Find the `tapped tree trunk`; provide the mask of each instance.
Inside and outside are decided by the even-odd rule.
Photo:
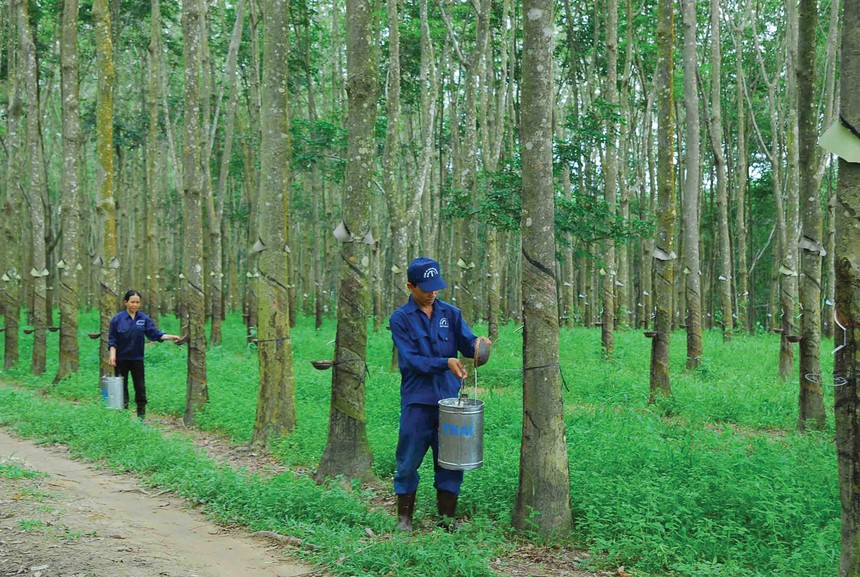
[[[737,288],[736,302],[738,314],[737,325],[747,332],[751,332],[754,322],[754,311],[750,309],[749,277],[747,261],[746,191],[749,180],[749,160],[747,156],[747,147],[746,106],[744,100],[744,72],[742,59],[737,59],[736,69],[737,99],[737,150],[736,216],[736,242],[737,262],[735,267],[737,279],[736,290]]]
[[[719,274],[717,282],[724,342],[731,340],[733,332],[733,313],[731,293],[731,250],[728,220],[728,197],[726,165],[722,139],[721,88],[720,4],[719,0],[711,0],[711,45],[710,49],[712,82],[711,87],[711,117],[710,124],[711,146],[716,168],[717,192],[716,204],[717,208],[719,254]]]
[[[672,82],[674,73],[673,54],[674,22],[674,6],[672,0],[658,0],[656,94],[658,108],[657,215],[658,224],[653,255],[655,272],[654,291],[655,316],[650,369],[650,389],[649,402],[654,403],[658,395],[667,396],[672,395],[669,367],[669,348],[673,313],[672,298],[674,287],[674,261],[676,257],[673,247],[675,216],[674,154],[673,136],[674,132],[674,104]]]
[[[46,218],[45,203],[47,199],[46,182],[42,152],[42,138],[41,134],[37,63],[33,38],[29,23],[28,3],[25,1],[18,4],[18,24],[21,47],[21,61],[23,65],[24,84],[27,100],[27,126],[29,186],[24,187],[25,199],[29,207],[32,246],[31,269],[29,273],[32,278],[32,317],[34,326],[31,372],[36,375],[44,374],[46,366],[47,344],[47,317],[46,310],[47,288],[46,278],[48,274],[46,259]]]
[[[840,160],[838,170],[835,253],[836,265],[836,312],[837,318],[835,371],[834,405],[841,507],[841,553],[838,573],[840,577],[860,577],[860,407],[858,403],[860,392],[860,332],[857,328],[860,324],[860,232],[857,226],[857,215],[860,210],[860,164]],[[860,82],[860,0],[844,0],[843,17],[842,54],[840,72],[841,118],[857,132],[860,127],[860,91],[856,90]]]
[[[291,432],[296,426],[295,386],[292,365],[292,347],[290,339],[288,276],[288,264],[286,248],[286,231],[289,225],[287,209],[289,167],[287,66],[289,49],[287,30],[288,0],[266,0],[262,5],[263,31],[263,70],[261,120],[262,131],[261,152],[261,176],[257,219],[258,223],[258,320],[257,343],[259,358],[259,388],[253,442],[265,444],[271,439]]]
[[[820,305],[821,295],[821,263],[823,254],[827,251],[823,248],[821,198],[816,175],[819,155],[817,146],[818,114],[815,105],[815,63],[818,15],[817,0],[800,0],[799,5],[798,63],[797,67],[800,183],[799,197],[802,201],[802,231],[801,250],[802,278],[801,283],[800,378],[799,411],[798,428],[802,431],[808,423],[818,430],[825,427],[825,418],[820,361],[821,317]]]
[[[696,29],[696,0],[682,0],[684,38],[683,42],[684,94],[686,117],[686,144],[685,148],[686,170],[682,206],[684,224],[683,233],[683,249],[686,280],[686,309],[687,355],[686,367],[689,371],[700,366],[703,349],[702,336],[702,312],[700,259],[699,248],[699,226],[700,166],[700,122],[697,86]],[[718,10],[718,0],[711,0],[711,10]]]
[[[782,325],[779,377],[785,381],[790,380],[794,370],[794,352],[792,340],[798,336],[795,318],[798,296],[798,232],[799,156],[797,102],[798,89],[796,72],[798,52],[797,42],[798,34],[798,19],[796,1],[786,2],[786,32],[785,39],[786,51],[785,96],[786,135],[785,146],[786,165],[785,224],[785,241],[782,245],[781,289]],[[776,194],[781,194],[781,190],[776,190]]]
[[[373,16],[370,5],[362,0],[346,0],[347,38],[348,151],[343,200],[343,223],[351,241],[341,243],[340,276],[338,290],[337,325],[328,439],[316,476],[317,481],[341,475],[347,478],[370,479],[373,475],[371,468],[373,458],[367,435],[365,409],[365,392],[367,325],[371,263],[370,245],[364,242],[371,226],[370,211],[370,173],[375,154],[374,129],[377,114],[376,105],[378,89],[377,55],[373,43],[372,28]]]
[[[97,209],[101,231],[101,249],[96,261],[101,269],[100,282],[100,375],[114,374],[109,362],[108,337],[110,320],[116,311],[118,304],[117,271],[119,264],[117,258],[117,241],[116,210],[114,198],[113,103],[114,69],[110,13],[107,0],[95,0],[93,4],[93,16],[95,23],[95,36],[97,63],[99,74],[96,111],[96,127],[97,135],[96,152],[98,167],[96,178]]]
[[[145,204],[146,240],[145,268],[148,306],[148,314],[156,323],[159,316],[160,302],[160,277],[158,269],[158,228],[157,217],[159,205],[159,188],[160,177],[157,170],[159,153],[158,130],[158,110],[161,38],[160,0],[151,0],[151,35],[148,50],[149,71],[148,86],[149,125],[147,166],[148,200]]]
[[[552,113],[554,105],[552,67],[554,18],[552,0],[525,0],[522,7],[524,15],[522,117],[522,186],[523,194],[522,223],[523,349],[523,422],[518,490],[512,521],[517,531],[534,530],[544,534],[564,534],[572,528],[568,456],[559,363],[559,335],[555,248],[552,158]]]
[[[81,141],[79,106],[77,35],[78,0],[66,0],[63,8],[62,23],[61,52],[63,119],[63,181],[62,222],[63,232],[61,260],[57,265],[60,275],[60,332],[59,363],[55,383],[79,370],[79,350],[77,337],[79,296],[78,271],[83,269],[80,265],[80,213],[79,164]]]
[[[2,284],[4,311],[4,369],[8,370],[18,362],[19,356],[20,274],[21,266],[20,249],[21,227],[16,222],[16,215],[20,214],[21,207],[20,188],[21,176],[20,163],[20,129],[21,103],[19,87],[19,69],[15,42],[10,40],[7,56],[7,86],[8,96],[7,119],[7,153],[6,192],[3,204],[4,263],[5,267],[2,273]],[[17,3],[24,0],[9,0],[9,22],[10,38],[15,39]]]
[[[206,348],[204,292],[202,203],[203,199],[203,187],[201,167],[203,137],[201,127],[200,84],[200,71],[202,56],[201,36],[203,13],[200,0],[182,0],[182,21],[184,34],[185,78],[185,112],[186,131],[183,176],[183,232],[182,287],[183,301],[182,308],[188,345],[186,393],[186,406],[183,420],[186,425],[193,425],[197,414],[208,401],[208,395],[205,352]]]
[[[614,117],[618,100],[617,77],[618,43],[617,38],[618,16],[618,0],[607,0],[606,27],[607,74],[605,94],[606,102],[610,106],[612,115],[606,123],[606,144],[604,182],[604,198],[608,206],[609,213],[615,215],[616,209],[618,170],[617,122]],[[611,358],[614,348],[614,328],[616,321],[615,314],[616,304],[615,295],[617,274],[616,270],[615,247],[613,240],[608,238],[603,248],[604,270],[601,277],[602,287],[602,300],[601,333],[602,353],[607,358]]]

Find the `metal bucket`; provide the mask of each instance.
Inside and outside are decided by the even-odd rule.
[[[103,376],[101,379],[102,396],[106,403],[107,408],[112,409],[123,409],[124,405],[124,378],[115,376]]]
[[[483,465],[483,401],[469,398],[447,398],[439,401],[438,462],[440,467],[451,470],[469,470],[479,468]]]

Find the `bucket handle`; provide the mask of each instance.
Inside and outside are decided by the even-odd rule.
[[[478,366],[476,362],[475,362],[473,367],[474,371],[474,394],[473,398],[477,401],[478,393]],[[459,398],[463,398],[465,396],[464,392],[465,388],[465,377],[461,381],[460,389]]]

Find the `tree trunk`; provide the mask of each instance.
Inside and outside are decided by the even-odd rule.
[[[716,171],[717,192],[716,196],[719,257],[717,284],[724,341],[731,340],[733,331],[733,313],[731,293],[731,248],[728,221],[728,189],[725,156],[723,152],[721,101],[721,50],[720,1],[711,0],[711,45],[710,52],[711,74],[711,108],[710,129],[711,145]]]
[[[32,318],[34,327],[31,372],[35,375],[43,374],[46,367],[47,343],[47,319],[46,310],[47,288],[46,278],[48,274],[46,259],[46,216],[45,204],[47,200],[46,178],[43,161],[39,103],[38,76],[35,47],[29,23],[28,2],[21,2],[18,6],[18,23],[27,107],[27,126],[29,186],[24,188],[25,200],[29,207],[32,258],[30,274],[32,278]]]
[[[202,205],[203,201],[203,185],[201,169],[203,137],[201,126],[200,81],[202,54],[201,36],[203,13],[200,0],[182,0],[182,21],[184,36],[185,78],[185,117],[186,129],[183,177],[183,257],[182,262],[183,314],[188,346],[186,393],[186,407],[183,420],[186,425],[194,424],[197,413],[203,409],[208,399],[208,395],[205,352],[206,348],[204,290]]]
[[[97,133],[96,154],[99,167],[96,174],[97,207],[102,241],[100,254],[96,259],[101,270],[100,281],[100,375],[114,374],[109,362],[108,340],[109,324],[118,306],[118,278],[116,208],[114,200],[113,90],[115,74],[113,59],[110,13],[107,0],[95,0],[93,6],[97,63],[99,73],[96,112],[96,127]]]
[[[360,0],[347,0],[347,41],[348,149],[343,201],[343,223],[352,241],[341,243],[341,260],[338,293],[337,328],[328,439],[316,476],[318,481],[339,475],[349,478],[370,479],[373,474],[371,468],[373,457],[367,437],[365,409],[365,393],[367,322],[369,304],[370,246],[363,241],[370,230],[370,173],[375,157],[374,127],[377,113],[376,109],[378,78],[377,59],[372,32],[373,16],[369,4]]]
[[[621,81],[620,112],[625,121],[619,126],[619,177],[618,181],[619,195],[618,215],[624,221],[629,220],[629,156],[631,127],[635,124],[630,120],[632,115],[630,89],[632,71],[634,42],[633,37],[633,13],[631,0],[625,0],[626,36],[626,44],[624,72]],[[616,290],[616,298],[618,303],[619,317],[617,324],[623,328],[629,328],[635,324],[635,304],[631,299],[632,276],[630,272],[629,256],[632,240],[621,244],[616,250],[617,277]]]
[[[159,318],[160,300],[160,285],[158,243],[159,188],[158,160],[160,148],[158,137],[158,110],[161,46],[161,32],[160,0],[151,0],[151,33],[148,51],[149,65],[148,90],[149,122],[147,165],[148,200],[145,204],[146,239],[145,258],[145,267],[148,308],[148,314],[155,322]]]
[[[262,139],[260,150],[261,174],[258,208],[258,265],[259,273],[257,293],[258,312],[257,341],[259,356],[259,389],[253,442],[265,444],[273,438],[291,432],[296,424],[295,384],[293,376],[289,316],[288,269],[286,246],[286,230],[289,225],[287,207],[289,168],[287,64],[288,60],[288,0],[268,0],[262,4],[263,34],[263,82],[261,115]]]
[[[857,328],[860,324],[860,232],[856,215],[860,212],[860,163],[849,163],[840,159],[838,172],[835,251],[836,265],[836,313],[839,324],[836,330],[836,343],[834,403],[836,422],[836,438],[841,504],[841,552],[839,570],[839,577],[860,577],[860,474],[860,360],[860,332]],[[844,0],[840,89],[842,108],[841,116],[847,124],[853,127],[855,135],[860,127],[860,91],[856,90],[860,82],[860,0]]]
[[[823,153],[820,157],[819,170],[819,186],[825,175],[825,171],[829,172],[828,176],[826,213],[825,222],[825,239],[826,251],[824,268],[826,269],[822,317],[822,336],[833,339],[834,333],[834,310],[833,306],[835,301],[834,286],[835,277],[833,244],[834,240],[833,222],[835,197],[835,189],[832,185],[832,177],[835,166],[833,162],[825,162],[827,155]],[[824,107],[825,109],[823,126],[827,128],[832,124],[836,105],[836,73],[837,49],[839,42],[841,20],[840,18],[841,2],[837,0],[831,3],[830,23],[827,40]]]
[[[560,376],[558,306],[556,275],[552,157],[552,112],[554,105],[552,59],[554,24],[552,0],[524,0],[524,12],[522,123],[522,172],[523,206],[522,210],[523,304],[524,327],[523,338],[523,423],[518,491],[512,522],[518,531],[535,530],[544,534],[564,534],[572,528],[570,500],[569,465]]]
[[[669,348],[673,313],[672,295],[674,288],[674,261],[676,257],[673,247],[675,216],[674,149],[673,141],[674,129],[674,107],[672,83],[674,74],[673,47],[674,29],[674,6],[672,0],[660,0],[658,5],[656,90],[658,107],[657,216],[658,225],[653,256],[655,273],[654,290],[656,312],[651,354],[649,402],[654,402],[658,395],[671,396],[671,387],[669,367]]]
[[[606,141],[604,183],[604,199],[608,206],[609,213],[614,215],[616,207],[618,168],[617,123],[614,119],[618,100],[617,77],[618,44],[617,40],[618,14],[618,0],[607,0],[605,35],[606,33],[607,75],[605,83],[605,99],[610,108],[612,115],[606,123]],[[601,344],[603,356],[611,358],[614,348],[614,334],[616,301],[615,296],[616,268],[614,243],[611,238],[606,240],[602,249],[605,273],[601,276],[602,288]]]
[[[683,248],[686,284],[686,316],[687,354],[686,369],[691,370],[699,366],[703,349],[702,337],[701,280],[699,245],[699,204],[701,175],[700,160],[700,125],[699,106],[696,77],[697,73],[696,5],[694,0],[682,0],[684,34],[683,49],[684,81],[684,97],[686,116],[686,143],[685,150],[686,172],[682,202],[683,222]],[[720,10],[714,4],[719,0],[711,0],[711,10]]]
[[[4,262],[5,267],[2,273],[2,283],[4,311],[4,369],[8,370],[17,364],[19,357],[19,339],[21,248],[21,227],[17,221],[21,212],[21,199],[20,194],[21,182],[20,151],[20,125],[21,119],[20,76],[16,46],[17,3],[24,0],[9,0],[9,22],[10,38],[8,44],[9,48],[7,56],[7,87],[8,95],[6,144],[7,148],[6,192],[3,204]]]
[[[60,274],[60,339],[58,371],[54,383],[79,370],[79,351],[77,338],[79,297],[78,280],[78,271],[82,269],[80,265],[80,214],[79,163],[82,141],[79,108],[77,41],[77,24],[78,0],[65,0],[62,18],[61,57],[63,117],[63,181],[62,220],[63,232],[61,261],[57,264]]]
[[[795,318],[798,296],[798,230],[799,158],[797,99],[798,91],[796,71],[797,59],[798,16],[796,2],[786,2],[786,33],[785,112],[787,128],[785,145],[786,163],[785,228],[785,242],[782,246],[783,272],[781,279],[782,327],[781,343],[780,376],[783,380],[789,381],[794,370],[793,363],[794,354],[792,341],[798,336]]]
[[[750,333],[754,324],[754,312],[751,307],[748,267],[747,261],[746,194],[749,177],[749,160],[747,156],[746,108],[744,100],[744,71],[742,59],[736,59],[737,109],[737,158],[736,179],[736,246],[737,260],[735,269],[737,278],[736,289],[736,300],[738,313],[737,326]]]
[[[798,428],[802,431],[808,423],[815,428],[822,429],[825,425],[825,412],[823,400],[821,370],[819,357],[821,333],[820,301],[821,297],[821,260],[826,251],[823,247],[821,197],[816,176],[819,156],[817,143],[818,125],[818,114],[815,104],[815,64],[818,15],[817,0],[799,0],[799,21],[797,79],[798,94],[799,154],[800,177],[799,182],[799,198],[803,199],[801,254],[802,273],[801,282],[800,379],[799,413]]]

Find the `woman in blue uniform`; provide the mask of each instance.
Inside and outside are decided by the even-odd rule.
[[[141,294],[133,289],[124,294],[123,301],[125,309],[114,316],[110,323],[108,343],[110,353],[109,364],[115,367],[115,375],[123,377],[124,383],[124,408],[128,408],[129,401],[128,378],[129,372],[132,377],[137,408],[137,416],[142,420],[145,416],[147,401],[146,397],[144,363],[144,351],[145,337],[152,341],[179,340],[179,336],[167,334],[159,330],[151,318],[140,310],[141,302]]]

